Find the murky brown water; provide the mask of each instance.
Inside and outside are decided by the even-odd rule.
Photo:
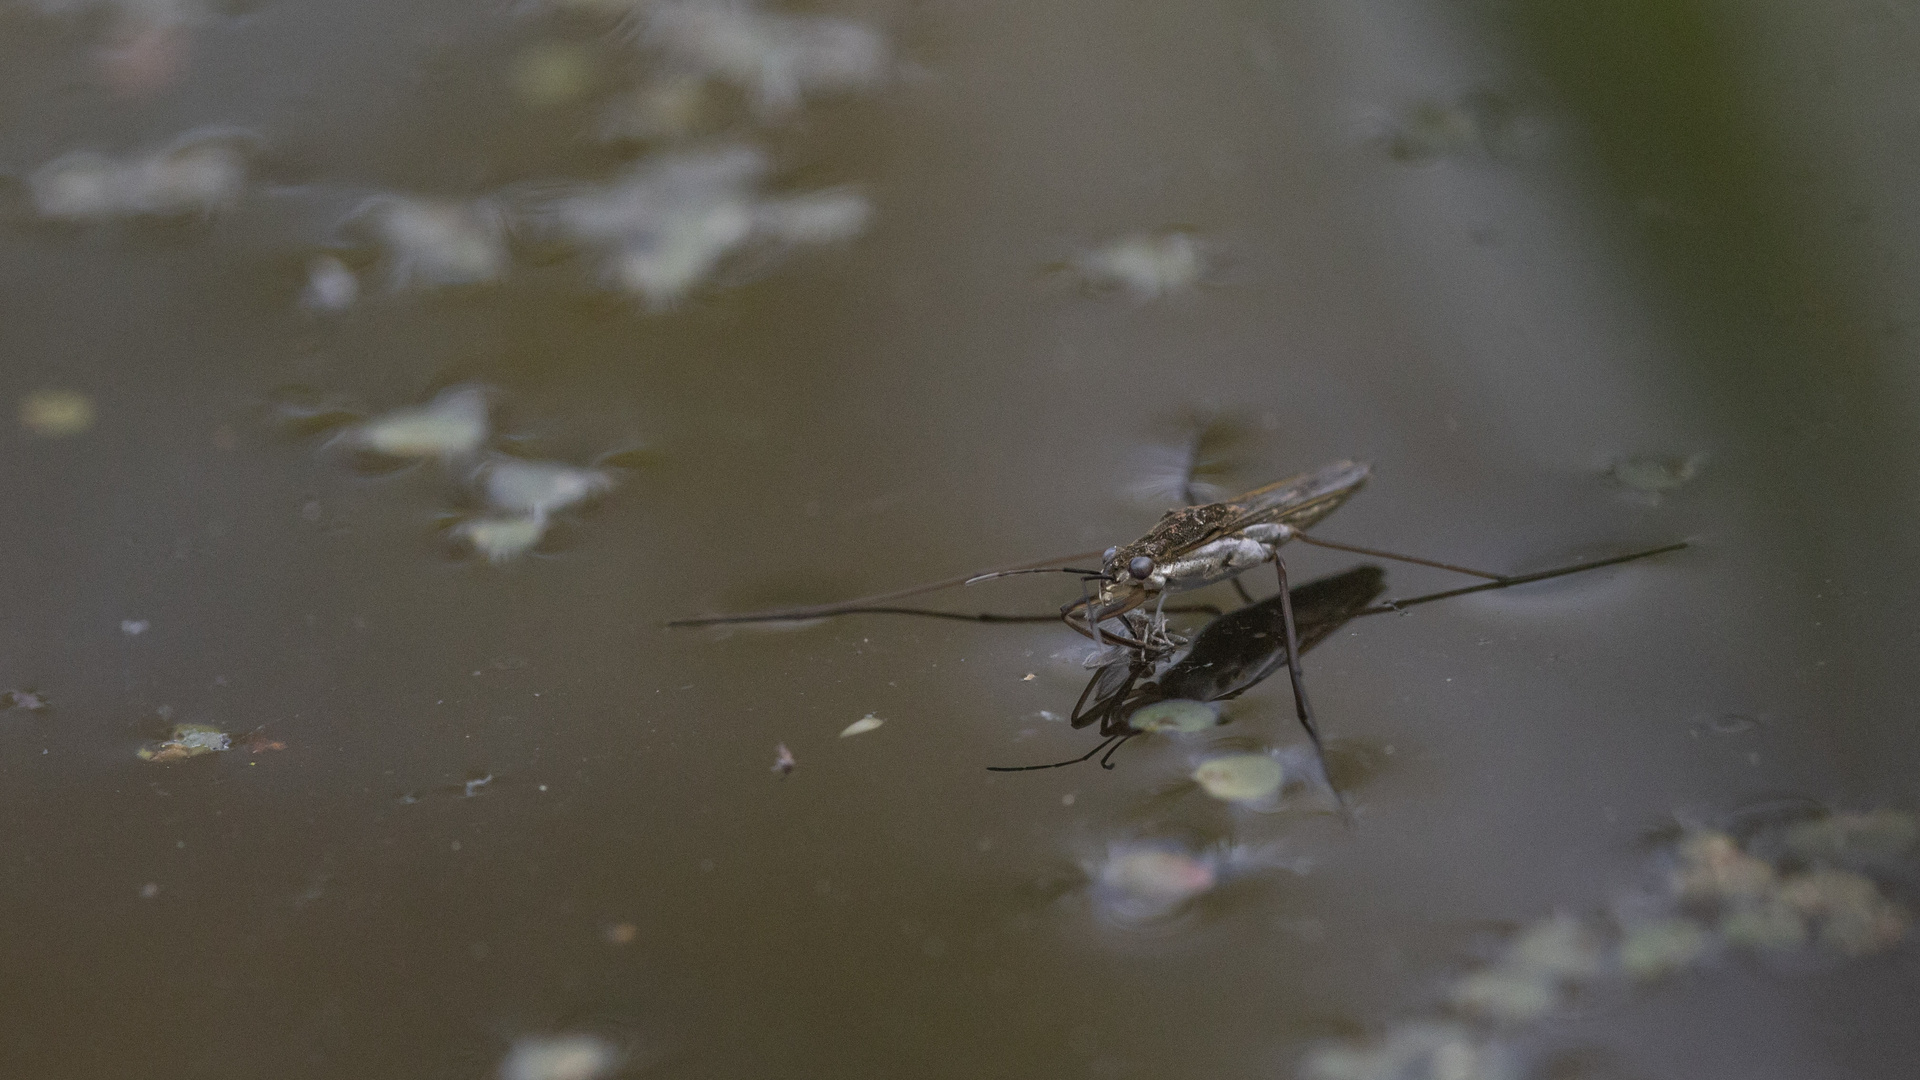
[[[0,682],[52,702],[0,711],[0,1073],[23,1077],[485,1077],[527,1035],[591,1031],[624,1049],[634,1074],[714,1077],[1291,1076],[1309,1046],[1441,1013],[1446,984],[1502,930],[1556,912],[1608,913],[1648,877],[1647,834],[1788,795],[1858,810],[1916,802],[1913,697],[1912,205],[1911,17],[1893,3],[1808,16],[1641,3],[1595,15],[1557,6],[907,5],[836,6],[887,32],[897,53],[884,85],[774,115],[728,99],[684,143],[747,138],[771,154],[770,194],[859,186],[873,215],[859,239],[743,259],[671,304],[627,298],[522,224],[504,281],[434,288],[340,226],[382,192],[507,202],[561,181],[604,181],[652,148],[594,142],[598,111],[645,66],[602,18],[505,5],[274,3],[189,19],[155,45],[111,11],[0,16],[0,168],[18,179],[76,148],[135,156],[215,124],[254,135],[246,192],[206,220],[41,222],[22,184],[0,241],[0,398],[76,390],[95,410],[84,432],[5,436]],[[1376,480],[1322,534],[1512,571],[1687,538],[1682,555],[1354,624],[1308,658],[1317,711],[1354,777],[1355,825],[1309,810],[1251,813],[1179,786],[1205,747],[1298,744],[1282,681],[1232,704],[1230,734],[1132,742],[1118,766],[996,776],[983,768],[1076,755],[1090,743],[1058,723],[1084,682],[1084,641],[1060,626],[984,626],[868,616],[791,629],[664,631],[668,617],[842,597],[1133,538],[1167,505],[1138,489],[1208,415],[1244,432],[1223,484],[1246,487],[1347,456],[1373,462]],[[1769,965],[1738,955],[1502,1033],[1529,1076],[1795,1078],[1909,1076],[1920,973],[1911,944],[1857,959]],[[604,499],[562,512],[535,554],[490,566],[449,539],[475,495],[437,462],[372,473],[287,412],[315,400],[374,416],[468,381],[493,387],[493,446],[576,463],[635,446]],[[1137,839],[1258,849],[1270,857],[1150,926],[1107,918],[1089,881],[1113,845]],[[1077,287],[1062,265],[1117,237],[1180,228],[1198,234],[1211,264],[1195,287],[1150,300]],[[344,311],[302,308],[309,259],[338,249],[362,292]],[[1077,587],[1032,579],[978,587],[955,607],[1049,611]],[[134,753],[188,721],[232,733],[235,749],[168,765]],[[1609,469],[1639,458],[1689,460],[1690,480],[1659,495],[1620,486]],[[1288,549],[1297,580],[1353,565],[1333,551]],[[526,50],[569,43],[548,98]],[[1452,585],[1443,573],[1396,567],[1395,596]]]

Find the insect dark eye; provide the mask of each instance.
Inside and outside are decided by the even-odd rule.
[[[1154,560],[1150,557],[1142,555],[1132,558],[1128,565],[1128,572],[1133,579],[1143,580],[1151,576],[1155,568]]]

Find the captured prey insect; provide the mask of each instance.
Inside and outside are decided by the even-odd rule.
[[[1280,658],[1287,668],[1297,717],[1323,761],[1324,751],[1301,673],[1302,632],[1280,547],[1291,541],[1441,569],[1482,579],[1482,584],[1421,597],[1408,604],[1539,580],[1684,548],[1683,543],[1529,575],[1500,575],[1446,563],[1320,539],[1306,533],[1362,488],[1371,473],[1367,464],[1343,461],[1224,500],[1169,510],[1143,537],[1099,554],[1100,569],[1076,569],[1074,564],[1095,556],[1084,553],[946,580],[884,594],[836,603],[676,620],[666,625],[676,627],[752,622],[801,621],[857,613],[907,614],[986,621],[1034,621],[1031,617],[964,614],[897,605],[893,602],[938,590],[1021,574],[1070,573],[1082,577],[1083,596],[1063,606],[1058,617],[1079,633],[1123,652],[1104,690],[1099,676],[1089,685],[1096,702],[1090,710],[1085,693],[1075,712],[1076,725],[1098,721],[1109,738],[1124,734],[1114,713],[1136,684],[1186,642],[1167,628],[1167,596],[1230,580],[1251,605],[1252,601],[1237,576],[1269,562],[1274,565],[1280,590],[1270,603],[1277,605]],[[1396,610],[1391,603],[1377,610]]]

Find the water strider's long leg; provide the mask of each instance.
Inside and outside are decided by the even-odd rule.
[[[1053,763],[1014,767],[987,767],[988,771],[1006,772],[1033,771],[1063,767],[1084,762],[1092,758],[1113,743],[1122,742],[1136,733],[1129,732],[1105,738],[1086,754],[1074,759]]]
[[[1684,541],[1628,554],[1583,562],[1553,569],[1511,576],[1476,585],[1442,591],[1402,600],[1393,600],[1359,610],[1354,617],[1392,613],[1433,601],[1541,581],[1682,550],[1690,546]],[[968,613],[943,611],[935,609],[876,605],[872,606],[843,606],[833,614],[892,614],[986,623],[1045,623],[1059,621],[1059,614]],[[1165,607],[1164,612],[1170,614],[1205,614],[1217,616],[1223,613],[1219,607],[1207,603]]]
[[[840,609],[832,615],[876,614],[901,615],[998,624],[1027,623],[1058,623],[1062,619],[1058,613],[1038,614],[976,613],[944,611],[936,609],[893,606],[863,606]],[[1163,612],[1171,614],[1188,614],[1201,613],[1216,616],[1223,613],[1219,606],[1208,604],[1167,606]]]
[[[1686,542],[1680,542],[1623,555],[1588,561],[1543,571],[1507,577],[1481,584],[1432,593],[1404,600],[1392,600],[1353,612],[1353,617],[1399,612],[1413,606],[1449,598],[1536,582],[1624,563],[1685,549],[1690,545]]]
[[[1445,570],[1497,582],[1510,580],[1507,576],[1473,569],[1418,557],[1388,552],[1381,550],[1329,541],[1311,536],[1304,532],[1295,531],[1292,538],[1306,544]]]
[[[1099,557],[1100,552],[1084,552],[1001,570],[970,574],[889,592],[832,603],[728,615],[703,616],[669,621],[663,625],[674,628],[740,623],[779,621],[801,621],[847,613],[897,600],[1007,575],[1013,572],[1072,572],[1065,565]]]

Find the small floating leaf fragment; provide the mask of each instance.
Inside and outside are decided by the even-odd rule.
[[[1322,1046],[1305,1056],[1299,1074],[1306,1080],[1513,1080],[1519,1073],[1513,1055],[1499,1043],[1482,1040],[1462,1025],[1418,1020],[1398,1026],[1376,1041]]]
[[[1834,861],[1872,861],[1893,858],[1905,852],[1920,834],[1920,825],[1912,814],[1883,808],[1869,813],[1835,814],[1813,821],[1799,823],[1785,830],[1783,841],[1788,850],[1804,858]]]
[[[792,773],[798,763],[787,745],[781,742],[777,747],[776,754],[776,759],[771,771],[777,773],[783,778]]]
[[[1538,1019],[1554,1010],[1560,1003],[1560,989],[1554,980],[1539,972],[1512,969],[1502,966],[1470,973],[1455,982],[1449,994],[1453,1003],[1464,1010],[1509,1023],[1523,1023]]]
[[[119,159],[92,151],[75,151],[47,163],[26,179],[36,211],[45,219],[84,222],[141,216],[178,217],[207,214],[238,202],[247,181],[248,162],[244,148],[250,137],[231,131],[188,134],[170,146],[148,154]]]
[[[872,212],[871,204],[864,196],[850,189],[835,189],[764,200],[753,208],[753,221],[756,231],[783,242],[794,244],[832,244],[853,240],[864,231]]]
[[[504,277],[509,268],[506,214],[497,206],[485,199],[468,202],[395,195],[385,195],[369,200],[355,216],[368,222],[388,254],[391,281],[396,288],[417,281],[432,286],[480,284]]]
[[[332,255],[316,256],[309,264],[307,284],[301,296],[302,306],[314,311],[340,311],[352,306],[358,299],[360,288],[358,278],[342,260]]]
[[[1218,712],[1207,703],[1182,699],[1171,699],[1150,704],[1141,708],[1128,717],[1128,724],[1141,731],[1190,733],[1206,730],[1219,724]]]
[[[399,408],[348,429],[334,438],[337,442],[392,457],[409,458],[450,458],[470,455],[479,449],[488,436],[488,407],[486,390],[478,385],[464,384],[446,389],[424,405]]]
[[[620,1069],[623,1056],[613,1044],[600,1036],[582,1033],[523,1037],[517,1040],[498,1068],[498,1080],[600,1080]]]
[[[30,712],[42,711],[50,707],[44,695],[31,691],[15,689],[0,693],[0,708],[15,708]]]
[[[178,761],[211,753],[229,751],[230,737],[213,726],[194,724],[181,724],[174,727],[168,739],[140,749],[136,755],[143,760],[164,763]]]
[[[1599,934],[1578,918],[1562,914],[1534,922],[1512,944],[1505,960],[1506,966],[1562,979],[1586,979],[1597,975],[1604,969],[1604,946]]]
[[[747,93],[762,116],[778,115],[800,106],[804,96],[862,90],[878,84],[888,73],[890,51],[886,37],[862,23],[838,17],[771,12],[726,0],[663,0],[647,5],[642,23],[644,39],[667,55],[676,66],[729,82]]]
[[[1609,471],[1610,478],[1620,486],[1657,500],[1660,495],[1677,489],[1694,479],[1706,458],[1702,453],[1683,458],[1634,457],[1617,460]]]
[[[76,391],[57,389],[44,389],[29,393],[19,403],[19,420],[29,433],[39,436],[54,438],[80,434],[90,429],[94,421],[94,405],[89,397]]]
[[[885,721],[870,713],[864,717],[852,723],[840,732],[840,737],[844,738],[872,731],[881,727]]]
[[[1270,798],[1280,790],[1284,777],[1280,763],[1267,754],[1236,754],[1212,758],[1201,763],[1191,774],[1192,779],[1210,796],[1229,802],[1253,802]]]
[[[561,462],[523,460],[503,455],[494,455],[480,467],[476,475],[487,502],[496,509],[517,515],[540,515],[557,512],[580,503],[614,487],[614,477],[604,470],[572,466]]]
[[[531,516],[493,517],[472,518],[459,523],[450,531],[454,537],[467,543],[475,552],[494,564],[501,564],[520,557],[535,548],[543,538],[547,527],[545,515],[536,514]]]
[[[1134,895],[1159,899],[1184,900],[1212,888],[1215,883],[1215,873],[1211,863],[1182,852],[1157,848],[1147,848],[1115,852],[1101,870],[1101,881]]]
[[[1188,901],[1215,888],[1219,877],[1215,860],[1163,843],[1132,842],[1111,844],[1106,859],[1093,869],[1094,900],[1109,914],[1129,923],[1164,917]]]
[[[1645,980],[1655,979],[1683,970],[1705,955],[1711,944],[1711,938],[1705,928],[1691,919],[1672,917],[1630,923],[1623,927],[1623,934],[1618,947],[1618,959],[1621,969],[1634,978]]]
[[[1690,834],[1677,848],[1680,864],[1672,879],[1674,891],[1684,899],[1737,899],[1758,897],[1771,889],[1775,879],[1775,871],[1771,864],[1743,852],[1735,841],[1724,833],[1705,831]]]
[[[1864,955],[1890,946],[1903,939],[1911,919],[1903,907],[1883,896],[1872,880],[1850,871],[1822,869],[1783,879],[1777,895],[1783,903],[1805,916],[1821,920],[1817,938],[1820,944],[1849,955]]]
[[[1796,949],[1805,944],[1809,936],[1806,920],[1791,905],[1770,898],[1761,902],[1738,906],[1723,916],[1718,931],[1730,944],[1780,951]]]
[[[1122,289],[1138,300],[1145,301],[1188,289],[1198,282],[1207,265],[1204,245],[1192,234],[1181,230],[1157,234],[1141,233],[1124,237],[1079,255],[1070,265],[1090,287]]]

